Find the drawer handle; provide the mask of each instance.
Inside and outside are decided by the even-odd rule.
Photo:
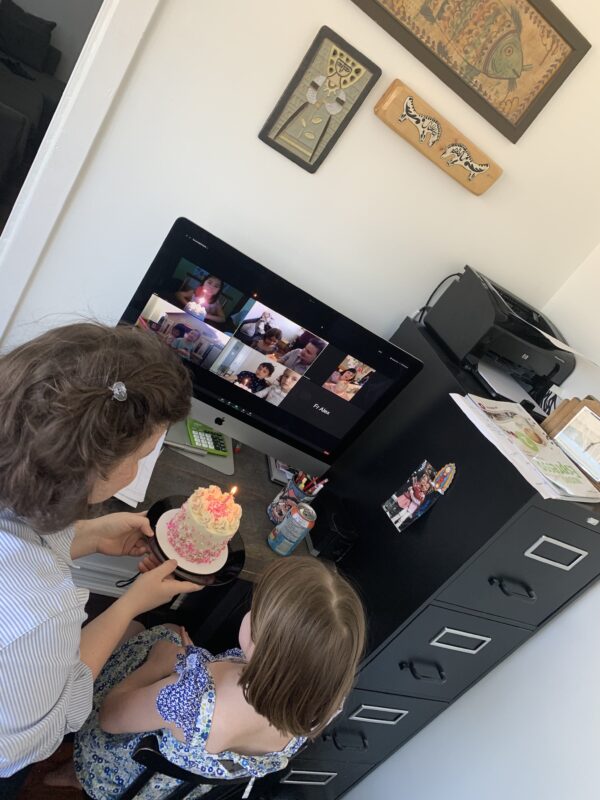
[[[346,742],[343,742],[340,735],[336,729],[331,733],[325,733],[322,737],[325,742],[331,740],[336,749],[340,751],[349,750],[356,750],[360,751],[368,749],[369,745],[367,737],[361,731],[344,734],[348,738]],[[351,743],[352,739],[356,740],[360,736],[360,742],[353,744]]]
[[[441,666],[435,662],[420,662],[410,661],[408,662],[400,662],[399,666],[401,670],[408,669],[415,680],[419,680],[436,683],[446,683],[446,675]],[[419,671],[419,664],[421,668]]]
[[[526,602],[532,603],[536,601],[537,597],[535,591],[525,583],[511,579],[502,577],[491,576],[488,581],[491,586],[497,586],[505,596],[514,598]]]

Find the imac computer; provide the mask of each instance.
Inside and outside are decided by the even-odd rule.
[[[124,313],[122,321],[149,329],[171,346],[191,371],[194,395],[191,416],[198,421],[278,459],[295,468],[321,475],[421,369],[421,361],[372,333],[190,221],[181,217],[175,222]]]

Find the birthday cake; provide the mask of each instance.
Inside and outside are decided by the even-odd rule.
[[[196,490],[167,524],[167,539],[177,554],[195,564],[207,564],[217,559],[227,547],[228,542],[238,530],[242,513],[240,505],[235,502],[233,493],[223,493],[219,487],[212,485]]]
[[[203,320],[206,315],[206,308],[200,302],[194,301],[190,301],[185,305],[184,310],[189,313]]]

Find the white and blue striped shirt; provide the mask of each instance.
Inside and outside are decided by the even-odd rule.
[[[92,672],[79,658],[81,626],[86,618],[84,608],[89,594],[87,590],[75,587],[71,575],[70,548],[74,533],[72,528],[42,537],[9,511],[0,510],[0,777],[9,777],[23,767],[46,758],[58,748],[65,734],[79,729],[91,711],[93,682]]]

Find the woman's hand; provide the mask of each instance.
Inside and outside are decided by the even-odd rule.
[[[129,613],[131,618],[164,604],[168,602],[177,595],[191,593],[201,590],[203,587],[187,581],[182,581],[172,577],[172,572],[177,568],[177,561],[171,559],[140,575],[118,602],[122,601],[127,604]]]
[[[155,554],[151,552],[143,556],[143,557],[138,564],[138,569],[140,573],[146,573],[160,565],[162,562]]]
[[[95,519],[79,521],[75,523],[75,535],[71,547],[71,557],[76,558],[93,553],[98,553],[114,556],[126,555],[131,556],[142,556],[149,552],[148,538],[152,537],[154,534],[145,513],[120,512],[106,515]]]

